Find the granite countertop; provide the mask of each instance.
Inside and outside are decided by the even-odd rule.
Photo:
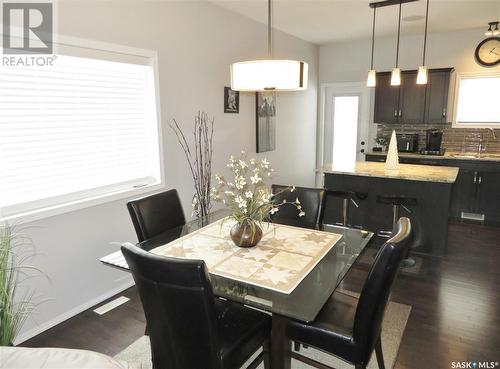
[[[417,153],[407,152],[398,152],[398,156],[403,157],[411,158],[430,159],[442,160],[443,159],[463,160],[480,161],[491,161],[500,162],[500,153],[483,153],[479,155],[473,152],[462,152],[446,151],[444,155],[441,156],[437,155],[425,155]],[[388,152],[370,151],[365,154],[368,155],[386,156]]]
[[[361,176],[408,180],[447,183],[454,183],[456,179],[460,168],[452,167],[427,165],[399,164],[398,170],[386,170],[385,163],[375,162],[363,162],[357,161],[351,166],[340,166],[333,164],[325,164],[322,169],[323,173],[341,174]]]

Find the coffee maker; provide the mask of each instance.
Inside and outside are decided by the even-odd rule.
[[[444,155],[445,150],[441,148],[443,131],[439,129],[428,129],[426,132],[426,148],[420,153],[428,155]]]

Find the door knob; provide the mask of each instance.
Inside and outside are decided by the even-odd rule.
[[[363,153],[366,151],[363,149],[361,149],[360,152]]]
[[[365,145],[365,141],[361,141],[360,145],[361,144],[363,147]]]

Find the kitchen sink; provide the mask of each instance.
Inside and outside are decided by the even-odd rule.
[[[450,156],[454,158],[463,159],[470,159],[479,158],[479,155],[475,154],[451,154]]]
[[[458,159],[500,159],[500,154],[480,154],[482,155],[471,153],[466,153],[462,154],[460,153],[455,153],[457,154],[452,154],[449,156]]]

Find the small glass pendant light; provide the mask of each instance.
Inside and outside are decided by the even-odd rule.
[[[491,36],[493,35],[493,31],[492,29],[493,23],[491,22],[490,21],[489,26],[488,30],[485,33],[486,36]]]
[[[427,0],[426,9],[425,28],[424,35],[423,56],[422,60],[422,64],[423,65],[419,66],[418,71],[416,83],[420,85],[423,85],[428,83],[428,70],[426,66],[425,67],[426,49],[427,34],[428,28],[428,22],[429,4],[429,0]]]
[[[368,72],[367,83],[367,87],[375,87],[376,85],[376,72],[373,67],[374,53],[374,45],[375,29],[375,25],[376,11],[377,7],[375,5],[373,12],[373,16],[372,35],[371,58],[371,66],[369,71]]]
[[[392,71],[391,76],[391,80],[390,84],[393,86],[399,86],[401,83],[401,69],[399,68],[393,68]]]
[[[396,63],[395,68],[393,68],[391,75],[391,85],[394,86],[399,86],[401,83],[401,70],[398,66],[399,58],[399,53],[400,35],[401,21],[402,1],[400,1],[399,6],[399,12],[398,29],[397,42],[396,59]]]
[[[422,85],[427,84],[428,80],[428,70],[426,66],[419,66],[418,71],[416,83],[420,85]]]
[[[500,33],[500,31],[498,27],[499,22],[497,22],[499,21],[495,22],[495,28],[492,32],[493,37],[494,36],[498,36]]]
[[[376,85],[376,70],[371,69],[371,70],[368,71],[367,83],[367,87],[375,87]]]

